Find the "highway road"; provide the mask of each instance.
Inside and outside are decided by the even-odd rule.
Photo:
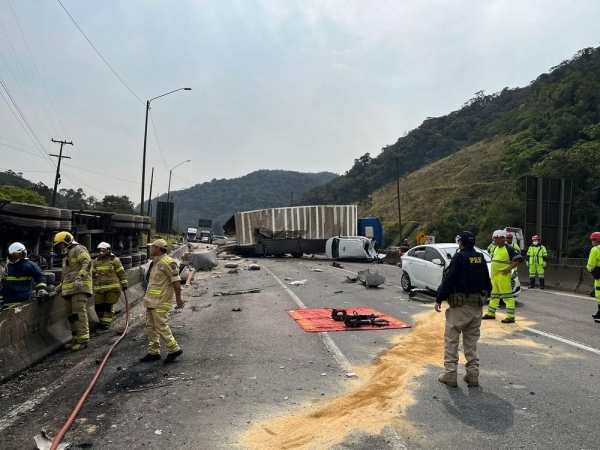
[[[437,376],[442,371],[444,315],[433,311],[433,297],[421,294],[412,299],[399,286],[401,270],[396,266],[343,262],[344,269],[332,267],[330,262],[318,259],[258,259],[261,271],[246,270],[249,260],[243,260],[238,274],[230,274],[223,268],[196,274],[194,284],[185,290],[186,308],[171,315],[171,327],[185,354],[173,365],[137,363],[147,349],[141,304],[132,309],[132,328],[118,347],[65,439],[77,448],[120,449],[445,449],[467,448],[506,449],[597,449],[597,380],[600,376],[600,326],[589,317],[596,308],[593,298],[561,292],[524,290],[517,303],[517,323],[501,325],[500,320],[483,322],[479,353],[481,365],[480,388],[469,388],[461,381],[456,389],[438,383]],[[116,339],[114,331],[95,336],[89,349],[75,354],[60,352],[0,387],[0,439],[3,448],[33,449],[33,436],[43,428],[56,435],[89,382],[110,342]],[[314,333],[306,332],[291,319],[286,309],[369,307],[414,325],[410,328]],[[345,280],[366,267],[387,277],[381,288],[371,289]],[[220,292],[261,287],[261,292],[227,296],[214,296]],[[288,285],[293,280],[307,280],[303,286]],[[115,331],[124,329],[122,316],[115,325]]]

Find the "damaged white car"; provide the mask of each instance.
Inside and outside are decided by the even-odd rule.
[[[326,243],[326,247],[325,252],[328,259],[336,260],[339,259],[353,259],[372,260],[379,259],[386,255],[380,255],[375,249],[375,240],[361,236],[339,236],[337,237],[329,238]]]

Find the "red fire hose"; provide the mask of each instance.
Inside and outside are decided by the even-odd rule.
[[[62,439],[74,421],[77,415],[98,379],[105,365],[113,350],[126,335],[129,327],[130,314],[128,297],[126,291],[124,291],[125,302],[126,306],[126,322],[124,331],[117,341],[110,347],[91,382],[77,404],[71,415],[52,443],[50,450],[56,450],[60,444]]]

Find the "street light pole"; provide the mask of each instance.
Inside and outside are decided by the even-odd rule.
[[[169,175],[168,191],[167,196],[167,202],[170,202],[170,189],[171,181],[172,171],[183,164],[191,161],[192,160],[188,160],[184,161],[179,164],[171,169],[170,168]]]
[[[146,106],[145,126],[144,137],[143,152],[142,175],[141,197],[140,208],[140,214],[144,216],[144,205],[145,175],[146,157],[147,135],[148,122],[148,118],[150,107],[150,102],[161,97],[168,95],[181,90],[191,90],[191,88],[181,88],[174,90],[153,98],[147,101]]]

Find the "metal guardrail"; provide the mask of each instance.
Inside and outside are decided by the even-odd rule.
[[[581,267],[585,267],[587,264],[588,259],[586,258],[562,258],[561,264],[564,265]],[[551,257],[547,259],[547,263],[550,264],[558,264],[558,259],[555,257]]]

